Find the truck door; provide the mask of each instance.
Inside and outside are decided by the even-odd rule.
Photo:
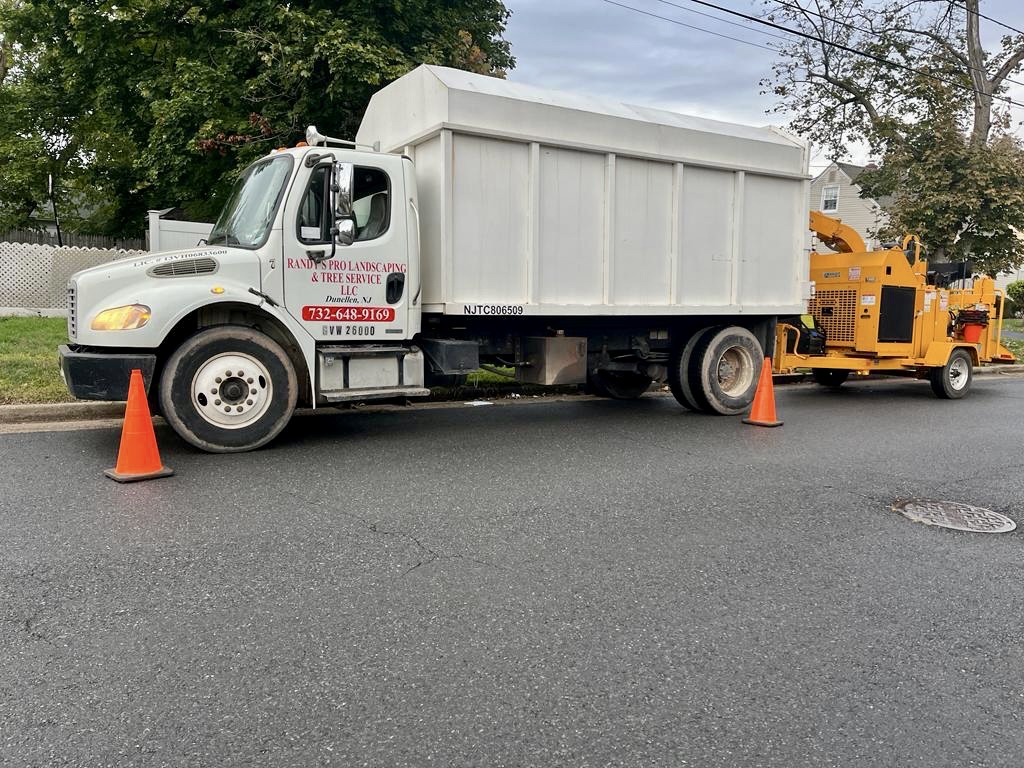
[[[298,176],[286,211],[284,241],[284,296],[288,310],[316,340],[342,343],[399,341],[407,337],[409,296],[405,207],[394,203],[402,200],[402,172],[399,158],[363,156],[367,162],[354,162],[352,205],[356,228],[356,240],[349,246],[337,246],[331,256],[332,213],[329,209],[332,154],[307,169],[307,162]]]

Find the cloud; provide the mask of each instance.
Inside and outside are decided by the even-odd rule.
[[[773,97],[760,94],[760,80],[770,75],[774,53],[631,11],[601,0],[505,0],[513,12],[506,35],[519,62],[509,79],[533,85],[718,119],[756,125],[786,123],[785,116],[766,113],[773,104]],[[656,0],[614,0],[644,11],[761,45],[780,42],[757,31],[758,24],[736,26],[688,12],[684,8],[725,15],[681,0],[671,0],[682,9]],[[1021,0],[985,0],[985,15],[1024,30]],[[999,37],[1011,32],[987,19],[982,21],[982,37],[987,48],[993,52],[999,49]],[[732,0],[724,5],[756,16],[764,10],[759,0]],[[1013,108],[1015,133],[1023,134],[1024,108]],[[1024,85],[1010,84],[1009,97],[1024,103]],[[867,149],[851,147],[855,161],[865,161]],[[1024,84],[1024,72],[1013,76]]]
[[[506,35],[519,62],[509,79],[529,84],[744,123],[763,124],[778,120],[765,114],[771,99],[760,95],[759,80],[769,74],[773,53],[627,10],[599,0],[510,0],[507,4],[513,12]],[[752,30],[728,25],[649,0],[620,0],[624,4],[689,24],[762,44],[770,40]]]

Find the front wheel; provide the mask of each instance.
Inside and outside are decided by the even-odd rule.
[[[252,328],[237,326],[220,326],[201,331],[183,343],[169,358],[161,376],[159,397],[162,412],[176,433],[187,442],[205,451],[222,453],[247,451],[263,446],[279,434],[289,421],[296,407],[298,387],[295,370],[286,352],[277,342]]]
[[[964,349],[960,348],[952,352],[945,366],[931,369],[929,376],[932,390],[937,397],[944,399],[960,399],[968,393],[973,379],[973,364],[970,354]]]

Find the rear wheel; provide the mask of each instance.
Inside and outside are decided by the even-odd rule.
[[[812,376],[817,384],[826,387],[836,389],[840,387],[849,377],[850,371],[838,369],[812,369]]]
[[[643,374],[632,372],[602,371],[598,370],[591,374],[588,381],[589,388],[595,395],[620,400],[629,400],[638,398],[648,391],[652,382],[651,378]]]
[[[670,390],[679,404],[690,410],[699,411],[706,410],[706,405],[699,403],[690,385],[690,371],[696,362],[699,366],[699,355],[695,358],[694,351],[706,336],[718,330],[712,327],[699,330],[688,339],[686,343],[675,348],[670,358],[668,374]]]
[[[706,403],[704,410],[724,415],[736,415],[746,412],[753,401],[764,359],[763,351],[756,337],[747,329],[732,325],[705,335],[694,350],[695,365],[691,365],[691,389],[698,403]]]
[[[183,343],[168,359],[161,376],[159,397],[162,413],[178,435],[194,446],[209,452],[239,452],[255,449],[269,442],[286,426],[296,407],[298,387],[295,370],[286,352],[277,342],[252,328],[236,326],[220,326],[199,332]]]
[[[960,399],[968,393],[973,379],[973,366],[971,355],[965,350],[961,348],[952,352],[945,366],[931,369],[929,376],[932,390],[937,397],[944,399]]]

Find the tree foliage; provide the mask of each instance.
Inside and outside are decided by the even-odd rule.
[[[1006,293],[1009,298],[1017,308],[1024,308],[1024,280],[1019,280],[1010,283],[1007,287]]]
[[[954,260],[969,258],[977,270],[992,273],[1021,264],[1024,248],[1014,228],[1024,226],[1024,148],[1011,131],[1011,106],[1004,100],[1008,82],[1024,64],[1024,35],[1002,37],[996,51],[986,51],[981,44],[979,0],[956,3],[933,0],[767,0],[770,18],[810,35],[782,46],[772,77],[762,83],[777,99],[776,111],[791,114],[790,128],[828,150],[837,159],[847,156],[851,142],[864,142],[883,159],[878,170],[857,177],[867,197],[891,196],[889,236],[912,230],[924,238],[932,258]]]
[[[452,66],[501,77],[515,62],[502,35],[509,14],[501,0],[311,0],[190,3],[186,0],[91,0],[0,0],[0,228],[25,224],[46,199],[46,173],[55,173],[62,197],[80,201],[91,216],[82,226],[111,234],[132,234],[141,229],[146,209],[180,205],[190,217],[209,220],[217,212],[237,170],[272,147],[295,143],[310,122],[335,135],[353,135],[372,92],[423,62]]]

